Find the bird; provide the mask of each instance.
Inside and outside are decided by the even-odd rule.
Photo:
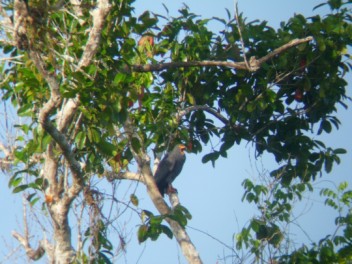
[[[171,152],[167,153],[161,161],[155,173],[154,178],[160,193],[164,197],[165,192],[168,194],[178,192],[171,184],[180,173],[181,172],[186,159],[185,153],[186,147],[181,144],[175,146]]]

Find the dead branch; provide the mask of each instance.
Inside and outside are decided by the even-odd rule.
[[[23,246],[29,259],[33,260],[37,260],[41,258],[44,254],[45,253],[44,246],[43,248],[41,241],[39,244],[37,249],[33,249],[30,245],[28,240],[24,237],[15,231],[13,231],[12,234],[13,237],[17,239],[22,246]]]
[[[235,7],[235,18],[237,23],[237,27],[240,39],[241,46],[243,55],[243,57],[245,64],[249,70],[249,65],[247,59],[245,49],[245,44],[242,35],[241,27],[239,18],[238,13],[238,4],[236,0]]]
[[[44,255],[45,251],[44,247],[42,246],[42,242],[40,241],[37,249],[33,249],[30,245],[29,240],[29,235],[27,219],[27,208],[25,203],[25,199],[23,197],[23,216],[24,230],[24,234],[23,236],[18,233],[19,232],[14,231],[12,232],[12,236],[19,241],[20,244],[22,245],[26,252],[27,257],[32,260],[37,260],[41,258]]]
[[[242,70],[247,70],[251,72],[254,72],[258,70],[262,64],[271,59],[277,55],[293,47],[306,42],[312,41],[313,37],[310,36],[302,39],[295,39],[280,47],[276,49],[260,59],[256,59],[255,57],[251,57],[249,62],[249,66],[247,66],[245,61],[240,62],[218,61],[210,61],[206,60],[202,61],[178,62],[161,63],[157,64],[131,65],[127,70],[131,70],[137,72],[157,72],[168,69],[179,68],[202,67],[225,67],[233,69]]]

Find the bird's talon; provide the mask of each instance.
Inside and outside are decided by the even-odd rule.
[[[177,189],[172,186],[173,185],[169,185],[166,192],[169,196],[169,194],[178,193]]]

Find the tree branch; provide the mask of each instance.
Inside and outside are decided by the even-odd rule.
[[[6,147],[5,146],[4,144],[0,142],[0,150],[5,154],[5,158],[10,157],[12,154],[10,150]]]
[[[79,185],[80,186],[77,190],[72,190],[71,194],[74,196],[79,193],[82,184],[81,179],[82,181],[82,172],[80,163],[75,159],[73,152],[71,149],[70,145],[67,141],[65,136],[57,130],[57,128],[48,120],[40,120],[42,125],[60,147],[65,158],[69,165],[73,177],[74,183]]]
[[[72,118],[76,112],[77,109],[80,103],[79,95],[74,99],[70,98],[67,102],[63,104],[61,111],[58,112],[57,119],[58,130],[61,132],[64,132],[70,124],[72,120]]]
[[[214,116],[221,121],[224,125],[228,125],[229,123],[228,119],[219,113],[219,112],[212,108],[208,106],[204,105],[194,105],[196,106],[191,106],[181,110],[181,111],[176,114],[177,121],[179,122],[183,116],[187,115],[188,114],[193,111],[196,111],[201,110],[207,112],[212,115]]]
[[[299,45],[303,43],[312,41],[314,39],[312,36],[308,36],[308,37],[301,39],[296,39],[292,40],[286,44],[276,49],[265,56],[257,60],[259,64],[260,65],[265,62],[271,59],[277,55],[295,46]]]
[[[117,173],[109,171],[106,171],[105,174],[108,180],[110,181],[122,179],[126,179],[130,180],[137,181],[141,182],[145,184],[145,181],[143,176],[139,173],[134,173],[129,171],[121,172]]]
[[[91,15],[93,19],[93,25],[90,31],[87,43],[80,61],[77,68],[88,66],[94,56],[98,50],[101,37],[101,33],[107,16],[110,10],[111,6],[108,0],[98,0],[97,6],[92,12],[91,10]]]
[[[24,197],[23,200],[23,216],[24,230],[24,234],[23,236],[18,233],[19,232],[14,231],[12,232],[12,236],[19,241],[20,244],[22,245],[26,252],[27,257],[32,260],[37,260],[41,258],[44,255],[45,251],[44,247],[42,245],[42,241],[40,241],[37,249],[33,249],[30,245],[29,240],[28,228],[27,217],[27,211]]]
[[[135,173],[127,171],[127,172],[116,173],[112,172],[106,172],[108,180],[127,179],[141,182],[146,185],[148,193],[151,199],[155,206],[158,210],[160,214],[165,215],[170,214],[171,210],[162,197],[157,187],[153,177],[150,170],[145,173]],[[166,218],[166,220],[169,224],[172,230],[174,235],[180,246],[186,259],[187,259],[189,263],[196,264],[202,263],[199,255],[195,247],[191,241],[185,229],[172,219]],[[176,195],[170,195],[170,201],[176,201],[172,202],[173,206],[179,203]]]
[[[210,61],[206,60],[202,61],[178,62],[161,63],[157,64],[131,65],[130,70],[137,72],[155,72],[162,71],[168,69],[178,68],[201,67],[225,67],[240,70],[247,70],[251,72],[257,71],[263,63],[267,61],[290,48],[306,42],[312,41],[313,37],[310,36],[302,39],[295,39],[284,45],[276,49],[260,59],[256,59],[255,57],[251,57],[249,62],[249,66],[247,66],[245,61],[240,62],[218,61]]]
[[[247,67],[248,69],[249,67],[249,66],[246,55],[245,48],[245,44],[242,35],[241,27],[239,18],[238,13],[238,4],[236,0],[235,5],[235,14],[234,16],[237,23],[237,27],[240,39],[241,46],[243,55],[244,62]]]
[[[196,264],[201,264],[203,260],[201,260],[198,252],[192,242],[188,234],[183,227],[182,227],[176,222],[168,218],[166,218],[166,220],[172,228],[174,235],[183,251],[183,252],[189,263]],[[179,204],[180,204],[179,200],[178,195],[177,193],[172,193],[170,194],[169,195],[169,200],[173,209],[175,207]]]
[[[24,237],[15,231],[13,231],[12,234],[13,237],[19,241],[19,242],[24,248],[29,259],[33,260],[37,260],[41,258],[45,253],[44,247],[42,245],[42,241],[40,241],[37,249],[33,249],[30,245],[28,240]]]
[[[154,64],[134,65],[130,66],[131,70],[137,72],[156,72],[168,69],[179,68],[201,67],[225,67],[244,70],[248,70],[244,62],[239,62],[217,61],[213,61],[203,60],[205,61],[201,61],[179,62],[174,62],[164,63]]]

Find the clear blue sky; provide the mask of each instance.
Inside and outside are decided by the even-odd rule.
[[[243,194],[242,181],[246,178],[256,179],[258,174],[255,168],[262,166],[266,169],[270,169],[276,166],[269,157],[265,157],[261,160],[254,160],[253,149],[250,145],[242,145],[233,149],[227,159],[223,159],[218,161],[214,170],[210,164],[202,164],[201,159],[202,155],[189,154],[186,163],[181,175],[176,180],[174,186],[178,189],[181,203],[190,210],[193,218],[189,223],[189,227],[194,227],[210,234],[229,246],[233,246],[233,235],[241,229],[254,214],[253,207],[240,201]],[[238,0],[239,9],[249,20],[260,19],[267,20],[271,26],[277,26],[280,21],[286,20],[295,13],[310,15],[314,6],[322,2],[314,0],[309,1],[273,0],[266,1],[260,0]],[[167,264],[186,263],[176,241],[162,236],[155,242],[150,242],[139,245],[136,238],[136,233],[131,233],[126,253],[119,258],[118,263],[140,263]],[[185,3],[189,6],[191,11],[204,17],[210,17],[214,16],[226,18],[226,7],[233,15],[234,1],[230,0],[137,0],[135,4],[137,15],[147,9],[159,13],[165,13],[162,3],[167,6],[172,16],[176,16],[179,8]],[[12,196],[7,188],[7,179],[0,177],[0,183],[3,187],[0,191],[0,207],[3,214],[0,229],[0,235],[10,247],[6,247],[4,242],[0,239],[0,264],[9,250],[17,247],[18,243],[10,238],[11,230],[22,231],[21,200],[20,195]],[[352,156],[352,143],[350,137],[352,126],[350,120],[350,111],[342,110],[339,116],[343,124],[340,130],[322,138],[332,147],[343,147],[348,149],[349,153],[342,158],[342,164],[338,167],[334,167],[333,173],[324,176],[319,182],[319,187],[324,185],[332,188],[332,183],[326,180],[338,183],[346,179],[351,186]],[[324,237],[333,227],[334,216],[331,210],[322,207],[322,199],[316,195],[312,195],[302,203],[297,205],[297,214],[307,211],[299,220],[304,229],[308,231],[313,240]],[[199,251],[204,263],[215,263],[232,252],[213,239],[199,232],[188,228],[190,236]],[[143,185],[137,192],[141,208],[156,212],[146,195]],[[137,231],[136,225],[140,223],[136,216],[126,217],[126,233]],[[309,241],[298,229],[296,233],[298,242]],[[221,29],[219,24],[212,23],[214,30]]]

